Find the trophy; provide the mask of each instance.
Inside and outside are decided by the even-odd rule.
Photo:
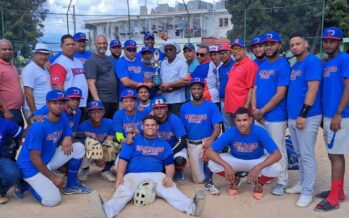
[[[161,61],[159,60],[160,56],[160,54],[158,50],[159,49],[155,49],[155,51],[153,55],[152,66],[155,70],[155,73],[153,77],[152,82],[155,87],[158,86],[160,86],[162,82],[161,77],[158,71],[159,70]]]

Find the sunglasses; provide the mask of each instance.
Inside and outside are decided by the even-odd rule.
[[[102,109],[96,109],[89,111],[91,114],[101,114],[105,111]]]
[[[135,54],[136,50],[135,48],[126,48],[126,51],[129,52],[134,52]]]
[[[234,47],[230,49],[232,50],[230,51],[237,52],[238,52],[242,50],[242,47]]]
[[[199,57],[205,57],[206,55],[206,53],[196,53],[196,56]]]
[[[166,52],[170,52],[174,51],[174,48],[165,48],[164,51]]]

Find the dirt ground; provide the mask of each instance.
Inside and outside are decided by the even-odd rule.
[[[206,206],[202,218],[255,217],[261,218],[280,217],[284,218],[317,217],[333,217],[340,218],[348,217],[349,211],[349,201],[348,199],[340,205],[340,209],[326,213],[316,212],[312,210],[320,200],[316,198],[310,207],[304,208],[299,208],[295,206],[298,195],[294,195],[286,194],[282,196],[275,196],[270,193],[274,183],[265,185],[264,193],[264,198],[259,201],[253,199],[252,194],[253,187],[244,181],[240,187],[240,194],[231,198],[227,193],[227,183],[220,176],[214,176],[214,181],[221,192],[221,196],[212,196],[207,193]],[[62,217],[67,218],[80,217],[87,218],[98,217],[96,214],[90,211],[92,207],[89,199],[89,195],[62,195],[62,203],[56,207],[52,208],[44,207],[37,203],[29,193],[25,194],[25,199],[21,200],[15,199],[12,195],[13,190],[10,190],[9,195],[11,197],[9,202],[4,205],[0,205],[0,218],[19,218],[23,217],[30,218],[51,218]],[[154,218],[158,217],[175,218],[190,217],[184,213],[177,211],[163,200],[158,198],[153,204],[145,207],[139,208],[130,203],[125,208],[119,215],[118,218],[135,217],[139,217]],[[316,183],[316,192],[329,189],[330,185],[330,166],[322,136],[322,132],[319,132],[316,148],[316,152],[318,168],[318,173]],[[105,202],[113,195],[113,184],[100,179],[98,169],[94,167],[86,184],[99,192]],[[185,194],[192,197],[196,188],[202,188],[202,185],[194,185],[190,178],[189,169],[186,169],[186,182],[177,185]],[[297,181],[298,175],[298,171],[289,171],[289,185],[291,186]],[[347,172],[345,178],[345,190],[348,196],[349,190],[349,173]],[[346,156],[348,162],[349,156]]]

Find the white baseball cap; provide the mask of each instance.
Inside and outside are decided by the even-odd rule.
[[[35,49],[34,53],[41,53],[50,54],[50,51],[47,45],[43,43],[37,43],[35,47]]]
[[[165,47],[168,46],[173,46],[177,49],[176,50],[177,55],[181,50],[180,46],[172,40],[167,40],[160,48],[161,52],[165,53]]]

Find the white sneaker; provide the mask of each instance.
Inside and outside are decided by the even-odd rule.
[[[310,196],[300,195],[300,196],[296,203],[296,206],[304,208],[302,207],[308,207],[313,201],[313,197],[311,194]]]
[[[301,186],[300,182],[297,182],[293,187],[289,188],[288,188],[284,191],[289,194],[300,194],[302,190],[302,186]]]
[[[194,216],[200,216],[203,212],[205,205],[205,192],[202,190],[198,190],[200,189],[196,190],[196,192],[193,200],[195,205],[195,209]]]
[[[113,174],[109,171],[105,171],[101,173],[101,178],[106,180],[110,182],[112,182],[116,181],[116,177],[112,175]]]
[[[83,182],[87,180],[89,176],[89,169],[81,169],[78,173],[78,179]]]

